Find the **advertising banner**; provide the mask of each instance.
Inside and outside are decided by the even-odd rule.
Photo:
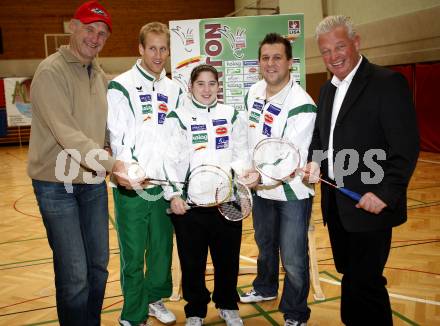
[[[21,78],[5,78],[4,83],[6,106],[8,126],[10,127],[17,126],[30,126],[32,118],[32,106],[30,102],[30,86],[33,78],[25,77]]]
[[[305,89],[305,82],[304,25],[304,19],[303,14],[285,14],[287,15],[253,16],[217,18],[175,21],[170,21],[171,41],[171,62],[172,78],[178,82],[182,88],[188,91],[188,86],[191,69],[202,63],[213,65],[220,72],[220,89],[218,97],[220,101],[232,106],[239,110],[244,110],[244,97],[251,85],[260,79],[258,60],[258,48],[265,35],[272,32],[282,35],[291,42],[293,50],[293,61],[291,73],[293,78]]]

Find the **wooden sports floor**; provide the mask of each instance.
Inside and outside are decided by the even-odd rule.
[[[44,228],[33,193],[30,180],[26,174],[27,147],[0,147],[0,325],[57,325],[51,251],[48,245]],[[440,325],[440,154],[421,153],[417,168],[408,190],[409,221],[394,230],[391,254],[385,270],[392,305],[394,325]],[[315,302],[312,290],[308,300],[312,313],[308,325],[342,325],[339,316],[340,295],[339,274],[335,271],[326,228],[322,224],[318,193],[314,206],[312,217],[316,227],[315,231],[319,277],[325,300]],[[116,325],[123,301],[119,279],[119,251],[113,217],[110,222],[110,271],[102,314],[102,325]],[[283,325],[282,314],[277,311],[278,301],[259,304],[240,304],[240,313],[246,325]],[[253,267],[258,252],[253,237],[252,222],[250,218],[245,221],[241,251],[243,267]],[[177,316],[177,325],[184,325],[183,301],[166,303]],[[247,291],[251,286],[253,274],[246,274],[239,277],[238,291]],[[206,321],[207,325],[223,325],[211,303]],[[212,275],[207,274],[206,279],[208,287],[212,287]],[[153,320],[153,325],[161,325],[159,321]],[[114,208],[110,202],[111,217]],[[284,276],[280,274],[280,286]]]

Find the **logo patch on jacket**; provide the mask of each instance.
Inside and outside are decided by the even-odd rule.
[[[280,113],[281,109],[271,104],[270,104],[267,110],[269,112],[275,115],[278,115]]]
[[[152,105],[150,104],[145,104],[147,105],[142,105],[142,114],[151,114],[153,113],[152,109]]]
[[[253,108],[259,111],[262,111],[264,105],[262,105],[264,104],[256,101],[253,104],[252,108]]]
[[[208,142],[208,137],[207,133],[201,133],[197,134],[193,134],[192,137],[192,144],[195,144]]]
[[[216,134],[220,135],[225,134],[226,134],[228,130],[227,129],[226,127],[217,127],[216,130]]]
[[[227,124],[227,120],[225,119],[213,119],[212,122],[213,122],[213,126],[215,126]]]
[[[229,147],[229,136],[225,136],[221,137],[216,137],[215,144],[216,142],[216,149],[225,149]]]
[[[143,102],[151,102],[152,99],[150,94],[142,94],[144,95],[139,95],[140,101]]]
[[[166,114],[167,113],[159,112],[158,113],[158,124],[163,124],[165,122]]]
[[[165,103],[168,103],[168,98],[167,96],[160,93],[157,93],[157,100]]]
[[[254,122],[258,123],[260,118],[260,114],[254,111],[251,111],[250,113],[249,120]]]
[[[199,131],[206,130],[206,125],[204,124],[200,124],[198,125],[191,125],[191,131]]]
[[[159,106],[159,111],[165,112],[166,113],[168,112],[168,108],[166,104],[164,103],[160,103]]]
[[[266,124],[263,124],[262,134],[267,136],[270,137],[271,137],[271,127]]]
[[[272,115],[268,113],[265,113],[264,118],[265,123],[270,124],[272,124],[273,120],[274,119]]]

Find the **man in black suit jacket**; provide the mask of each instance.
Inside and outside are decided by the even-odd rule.
[[[392,325],[391,307],[386,287],[386,278],[382,275],[391,247],[392,228],[405,222],[407,218],[406,197],[407,187],[417,161],[419,142],[415,112],[407,82],[402,75],[372,64],[359,53],[360,41],[349,18],[342,16],[331,16],[324,19],[316,29],[317,42],[324,62],[334,76],[321,87],[318,110],[312,142],[309,149],[309,162],[306,167],[306,181],[316,182],[321,171],[324,178],[363,195],[358,203],[323,182],[321,186],[323,219],[327,223],[335,263],[337,271],[343,274],[341,290],[341,319],[347,325]]]

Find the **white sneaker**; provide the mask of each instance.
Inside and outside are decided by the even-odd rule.
[[[176,318],[174,314],[169,310],[165,307],[162,300],[158,300],[158,301],[149,304],[149,316],[152,316],[156,318],[161,322],[167,325],[171,325],[175,323],[176,322]]]
[[[265,297],[261,295],[253,289],[251,289],[251,290],[244,294],[240,295],[240,301],[243,303],[254,303],[263,301],[267,301],[276,299],[276,296],[273,296]]]
[[[185,326],[202,326],[203,324],[203,320],[205,319],[198,317],[190,317],[186,319],[186,321]]]
[[[307,326],[307,322],[301,322],[290,319],[287,319],[284,324],[284,326]]]
[[[119,319],[118,322],[119,320],[119,325],[122,326],[150,326],[152,325],[150,321],[140,323],[137,325],[135,325],[130,322],[126,320]]]
[[[218,309],[219,314],[220,318],[221,318],[225,321],[227,326],[243,326],[243,322],[239,315],[239,311],[237,310]]]

